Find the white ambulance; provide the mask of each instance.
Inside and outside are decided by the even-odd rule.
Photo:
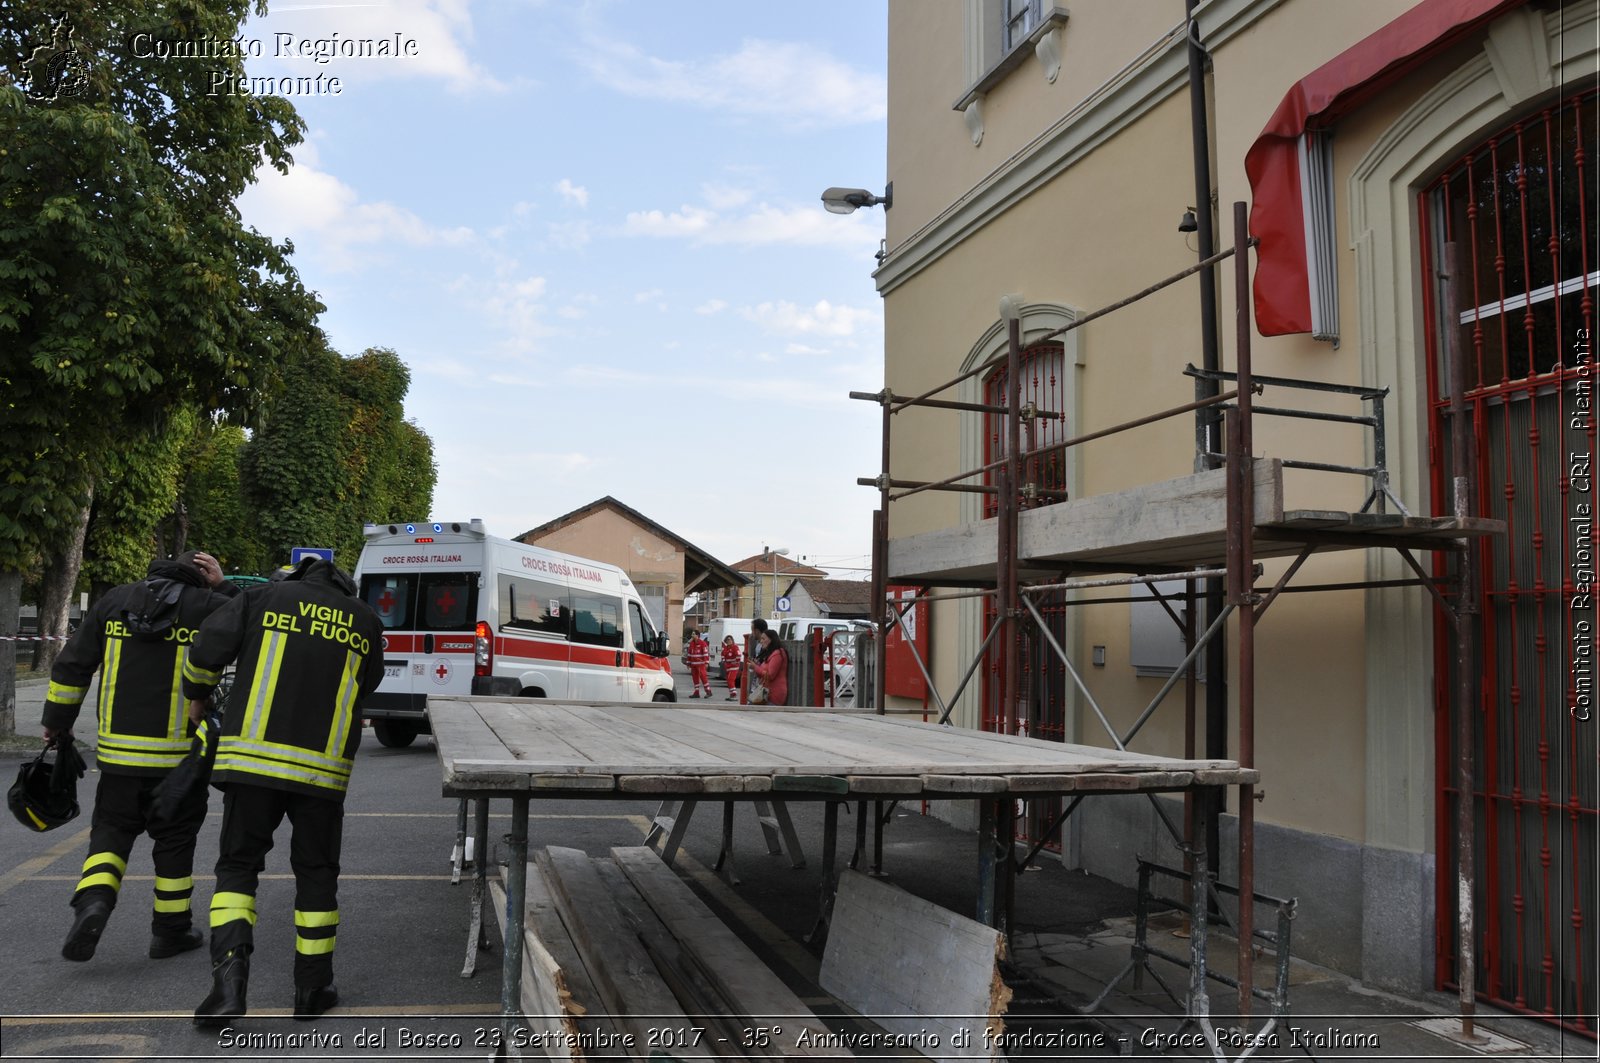
[[[656,631],[632,582],[620,568],[487,535],[481,520],[365,525],[366,541],[354,573],[362,599],[376,611],[385,628],[383,681],[362,707],[382,745],[408,746],[419,733],[430,733],[425,711],[428,696],[469,694],[615,702],[669,702],[675,700],[666,636]]]

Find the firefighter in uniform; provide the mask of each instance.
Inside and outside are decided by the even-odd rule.
[[[361,731],[360,702],[383,678],[383,628],[376,614],[358,597],[352,579],[324,559],[306,558],[282,579],[254,589],[217,612],[200,628],[182,672],[192,718],[200,718],[225,665],[238,659],[236,680],[224,717],[212,778],[225,794],[215,888],[210,911],[213,988],[193,1014],[196,1026],[223,1026],[245,1014],[257,884],[276,829],[286,815],[291,825],[290,863],[295,879],[295,1018],[305,1020],[320,1014],[338,1002],[333,980],[333,953],[339,920],[337,893],[344,799]]]
[[[72,900],[75,916],[61,952],[68,961],[90,960],[118,896],[134,843],[142,833],[152,838],[155,888],[150,957],[160,959],[198,948],[205,939],[191,921],[192,869],[196,836],[207,812],[204,792],[188,802],[171,821],[152,817],[153,791],[189,750],[193,731],[179,690],[184,648],[206,617],[223,606],[236,590],[224,582],[220,565],[207,554],[192,551],[175,560],[154,560],[145,579],[110,589],[95,603],[54,663],[42,716],[45,738],[71,733],[95,672],[99,670],[97,756],[100,775],[92,818],[89,852]]]

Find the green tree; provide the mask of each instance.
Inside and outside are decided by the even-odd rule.
[[[283,395],[264,415],[264,425],[243,448],[240,465],[244,494],[270,563],[283,563],[295,545],[332,546],[339,564],[348,569],[354,566],[363,541],[362,523],[426,516],[436,478],[431,439],[414,423],[404,419],[403,400],[409,385],[409,371],[394,351],[375,347],[349,360],[319,344],[303,349],[286,370]]]
[[[207,94],[208,70],[242,75],[242,58],[227,55],[201,63],[166,60],[134,41],[235,39],[249,8],[237,0],[127,0],[112,5],[83,0],[10,0],[0,11],[0,440],[0,636],[15,631],[22,573],[79,524],[94,484],[124,441],[154,435],[175,408],[244,409],[269,382],[288,342],[312,330],[320,306],[301,286],[288,260],[289,247],[242,225],[234,204],[263,160],[285,171],[303,125],[285,99]],[[0,639],[0,734],[14,730],[14,643]],[[34,49],[54,42],[63,83],[35,80]]]
[[[181,460],[197,431],[197,415],[189,410],[179,410],[163,431],[128,442],[101,461],[84,552],[83,571],[89,582],[91,598],[97,598],[106,588],[143,577],[152,557],[160,553],[159,526],[172,511],[180,477]]]
[[[261,574],[269,565],[266,554],[245,510],[240,477],[240,454],[246,442],[244,430],[239,426],[226,423],[201,427],[184,459],[185,473],[178,500],[181,512],[173,514],[173,523],[187,522],[186,548],[203,549],[217,557],[226,572]]]

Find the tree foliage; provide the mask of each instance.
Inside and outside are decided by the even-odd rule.
[[[158,526],[171,514],[181,472],[181,460],[198,430],[198,416],[191,410],[178,410],[162,431],[127,441],[101,463],[84,551],[84,573],[97,597],[97,590],[143,577],[151,558],[157,554]]]
[[[267,556],[244,505],[239,467],[240,454],[247,438],[241,426],[224,423],[200,428],[184,457],[184,475],[178,499],[188,523],[188,548],[204,550],[216,557],[227,572],[258,573],[269,567]]]
[[[242,225],[234,204],[263,159],[284,170],[303,127],[289,102],[278,98],[207,94],[207,69],[243,73],[239,56],[224,56],[201,63],[160,58],[134,40],[227,40],[237,37],[248,6],[236,0],[125,0],[114,5],[81,0],[13,0],[0,11],[0,438],[0,571],[18,572],[75,517],[89,486],[127,439],[159,435],[174,408],[239,409],[268,383],[289,339],[313,329],[319,306],[303,289],[287,259],[288,247]],[[71,59],[83,76],[75,94],[31,100],[25,90],[35,83],[24,64],[63,27],[72,31]]]
[[[409,371],[393,350],[373,348],[350,360],[319,344],[305,347],[286,370],[283,394],[265,413],[265,424],[242,449],[240,469],[253,523],[272,564],[286,562],[292,546],[332,546],[342,567],[353,567],[363,540],[362,523],[420,518],[429,512],[436,475],[431,439],[416,425],[404,419],[403,400],[409,385]]]

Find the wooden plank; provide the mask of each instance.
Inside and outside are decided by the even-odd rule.
[[[923,784],[921,776],[874,776],[852,775],[847,778],[849,792],[853,794],[896,795],[914,795],[922,792]]]
[[[705,781],[703,777],[677,775],[624,775],[617,778],[617,788],[619,792],[654,794],[674,794],[681,795],[702,793],[705,789]]]
[[[1005,777],[995,776],[925,774],[921,777],[924,787],[924,791],[931,794],[997,794],[1006,792],[1007,784]]]
[[[809,1041],[825,1045],[829,1027],[813,1015],[801,1000],[652,852],[641,847],[613,848],[610,855],[647,903],[685,949],[692,951],[724,997],[737,1002],[737,1018],[749,1028],[783,1026],[783,1036],[773,1039],[771,1049],[793,1056],[832,1056],[849,1054],[842,1049],[805,1046]],[[813,1036],[800,1037],[802,1030]]]
[[[772,777],[767,775],[732,775],[728,776],[709,776],[704,778],[704,793],[766,793],[771,791],[773,787]]]
[[[574,1052],[573,1046],[583,1043],[578,1039],[581,1032],[575,1017],[568,1009],[569,992],[562,967],[544,948],[539,936],[525,933],[519,1010],[535,1035],[545,1035],[549,1058],[565,1060],[581,1058],[581,1051]],[[504,941],[507,906],[504,887],[497,878],[489,882],[492,906],[501,925],[501,940]]]
[[[1012,995],[996,968],[1006,945],[999,931],[939,907],[894,886],[848,870],[841,876],[819,978],[820,986],[888,1031],[913,1040],[938,1035],[940,1046],[917,1049],[933,1059],[943,1060],[1000,1057],[1004,1013]]]
[[[563,1052],[576,1057],[607,1054],[623,1044],[620,1031],[603,1005],[602,997],[592,981],[568,930],[561,919],[548,882],[535,861],[529,861],[526,883],[525,919],[529,938],[536,937],[542,947],[560,968],[560,1013],[570,1015],[582,1039],[574,1045],[570,1040],[546,1046],[550,1054],[560,1059]],[[556,1011],[546,1010],[544,1016],[556,1015]]]
[[[685,1029],[691,1025],[669,988],[663,982],[629,922],[608,892],[586,853],[573,849],[548,846],[535,857],[545,875],[562,919],[580,951],[593,982],[603,998],[606,1011],[616,1017],[620,1026],[635,1037],[629,1051],[640,1058],[647,1056],[651,1030],[663,1027]]]
[[[1257,784],[1260,779],[1260,772],[1255,769],[1231,768],[1233,769],[1201,769],[1193,772],[1193,781],[1195,785],[1234,785]]]
[[[834,775],[799,775],[775,774],[772,778],[772,792],[792,793],[801,792],[835,794],[844,794],[849,792],[849,782],[846,777]]]

